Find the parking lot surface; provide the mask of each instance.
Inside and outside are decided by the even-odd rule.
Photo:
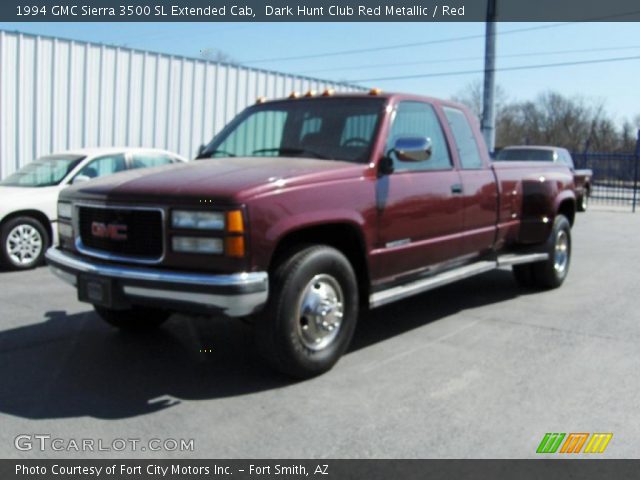
[[[560,290],[541,292],[519,290],[508,270],[494,271],[375,311],[361,318],[351,350],[330,373],[309,381],[295,383],[269,370],[253,350],[250,328],[239,321],[175,316],[155,333],[133,336],[120,333],[100,321],[88,305],[77,302],[74,290],[56,279],[44,268],[22,273],[0,272],[0,458],[180,458],[491,458],[532,457],[545,432],[613,432],[613,437],[603,457],[640,457],[640,426],[638,415],[640,356],[640,215],[595,211],[578,215],[573,232],[573,257],[568,279]],[[47,434],[64,439],[102,439],[110,446],[113,439],[194,439],[193,452],[132,452],[18,451],[13,444],[19,434]]]

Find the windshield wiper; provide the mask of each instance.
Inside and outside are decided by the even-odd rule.
[[[332,159],[327,156],[311,150],[304,148],[282,147],[277,148],[267,148],[255,150],[251,154],[265,153],[276,152],[280,155],[288,155],[286,154],[295,155],[299,155],[304,154],[311,155],[317,158],[322,159]]]
[[[218,149],[214,149],[216,150],[202,152],[201,154],[196,157],[196,159],[204,159],[213,158],[213,155],[217,154],[222,154],[229,157],[236,157],[237,155],[231,152],[224,150]]]

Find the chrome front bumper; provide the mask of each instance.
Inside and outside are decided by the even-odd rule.
[[[53,246],[46,253],[46,260],[52,272],[67,283],[77,287],[80,275],[93,278],[111,281],[122,299],[131,304],[156,304],[177,310],[197,310],[218,312],[230,317],[242,317],[258,311],[266,304],[268,296],[268,274],[264,272],[240,273],[225,275],[216,275],[180,272],[152,268],[124,266],[101,263],[71,254]]]

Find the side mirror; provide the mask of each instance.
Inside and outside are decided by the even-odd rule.
[[[408,162],[419,162],[428,160],[431,158],[433,148],[431,139],[427,137],[397,138],[392,151],[399,161]]]
[[[72,184],[77,184],[84,183],[91,180],[91,177],[84,175],[78,175],[73,179]]]

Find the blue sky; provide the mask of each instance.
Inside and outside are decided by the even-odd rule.
[[[259,62],[258,60],[307,55],[354,49],[382,47],[415,42],[421,42],[484,34],[484,23],[462,23],[0,23],[0,29],[11,30],[85,40],[197,57],[202,49],[219,49],[241,63],[246,62],[251,66],[338,80],[352,80],[456,71],[479,70],[483,68],[484,40],[479,38],[406,48],[382,49],[363,53],[286,61],[278,60]],[[497,68],[622,57],[640,56],[640,23],[581,23],[559,24],[503,23],[498,24]],[[608,112],[619,122],[640,115],[640,58],[628,61],[513,71],[497,72],[497,81],[511,99],[530,99],[540,92],[552,89],[567,95],[579,95],[603,102]],[[404,91],[447,98],[461,91],[471,82],[483,78],[480,73],[400,80],[363,82],[390,91]],[[508,34],[507,31],[547,25],[544,29]]]

